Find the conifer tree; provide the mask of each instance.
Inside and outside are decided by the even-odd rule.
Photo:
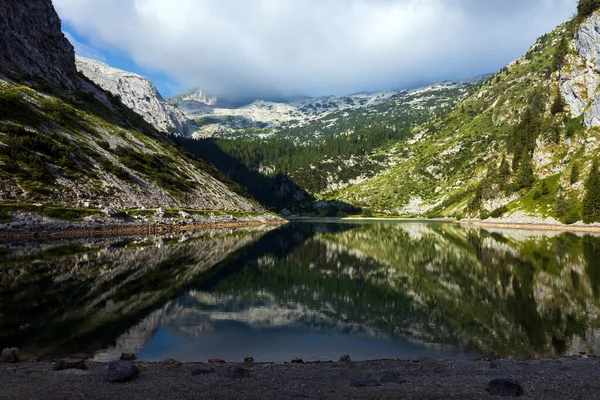
[[[543,181],[541,188],[541,193],[542,195],[546,195],[550,193],[550,190],[548,186],[546,181]]]
[[[575,163],[572,168],[571,170],[570,177],[570,183],[573,184],[574,184],[579,181],[579,164],[577,163]]]
[[[556,202],[556,213],[557,217],[561,218],[567,214],[568,208],[567,202],[564,195],[562,187],[559,187],[557,191]]]
[[[600,179],[597,160],[594,160],[588,177],[585,183],[586,192],[583,200],[582,209],[582,217],[584,222],[587,223],[600,222]]]
[[[559,43],[555,51],[552,62],[552,66],[555,71],[559,71],[562,66],[564,62],[568,49],[567,41],[564,36]]]
[[[510,173],[510,168],[506,159],[506,156],[504,155],[498,169],[498,183],[501,187],[505,186],[508,180]]]
[[[555,97],[551,106],[551,113],[554,115],[560,113],[564,111],[565,103],[562,96],[560,92],[558,92]]]
[[[517,184],[519,188],[528,188],[532,185],[535,180],[533,171],[532,158],[526,150],[522,155],[520,162],[519,171],[517,177]]]
[[[590,15],[595,11],[600,8],[600,0],[580,0],[577,7],[578,15],[579,18],[584,18]]]

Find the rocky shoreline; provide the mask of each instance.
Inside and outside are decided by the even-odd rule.
[[[0,363],[0,398],[20,399],[43,398],[68,398],[103,399],[124,398],[155,399],[167,398],[187,399],[208,398],[231,399],[262,399],[266,398],[289,399],[307,398],[314,399],[379,399],[384,398],[437,399],[441,398],[474,399],[497,398],[501,396],[540,399],[595,399],[600,391],[600,381],[596,378],[600,367],[600,358],[584,356],[566,358],[525,360],[436,360],[432,359],[353,361],[343,356],[339,362],[305,362],[298,359],[288,363],[255,363],[250,356],[244,363],[227,363],[220,359],[207,363],[181,363],[174,360],[159,362],[120,361],[108,364],[81,360],[57,360],[53,362]]]
[[[184,212],[180,215],[175,217],[168,215],[163,211],[159,217],[147,218],[148,217],[139,218],[127,216],[112,216],[87,218],[82,221],[66,221],[49,218],[38,214],[27,212],[19,212],[11,214],[12,222],[7,224],[0,224],[0,239],[60,238],[65,237],[124,235],[139,234],[155,234],[212,229],[261,226],[262,225],[281,225],[289,222],[271,214],[259,214],[241,217],[237,217],[230,215],[217,215],[212,213],[207,216],[199,216]]]
[[[509,229],[541,230],[558,231],[600,233],[600,226],[596,225],[578,225],[580,224],[569,225],[557,223],[558,224],[532,223],[523,223],[507,221],[506,222],[500,221],[495,221],[489,222],[485,220],[467,220],[463,221],[458,221],[460,224],[473,226],[490,228]]]
[[[327,220],[356,221],[365,221],[414,222],[439,222],[458,223],[464,225],[470,225],[480,227],[508,229],[544,230],[582,232],[600,233],[600,224],[596,223],[592,224],[583,224],[582,222],[568,225],[555,220],[547,220],[531,218],[525,220],[517,218],[487,219],[486,220],[476,219],[467,219],[459,220],[452,218],[438,218],[434,219],[420,218],[410,218],[400,217],[396,218],[392,217],[388,218],[366,217],[351,217],[349,218],[317,218]],[[313,218],[294,218],[291,220],[310,220]]]

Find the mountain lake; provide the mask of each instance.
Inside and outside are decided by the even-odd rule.
[[[43,359],[85,353],[97,361],[117,360],[122,353],[135,353],[139,360],[204,361],[215,358],[239,362],[250,355],[255,361],[334,360],[347,353],[355,360],[402,358],[471,359],[492,352],[498,357],[547,357],[598,353],[600,349],[600,236],[564,232],[478,228],[443,222],[371,221],[294,222],[284,226],[218,230],[161,236],[93,238],[0,243],[0,258],[3,270],[0,286],[0,347],[19,347],[23,353]]]

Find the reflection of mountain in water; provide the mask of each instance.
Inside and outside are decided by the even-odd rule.
[[[225,265],[217,275],[161,311],[161,319],[144,321],[155,329],[159,326],[193,337],[211,329],[216,321],[236,321],[252,327],[303,326],[313,330],[371,336],[391,335],[432,346],[456,345],[473,347],[481,351],[493,351],[503,356],[529,356],[577,354],[581,351],[600,351],[600,265],[600,241],[598,237],[564,234],[472,229],[450,224],[388,224],[332,225],[296,224],[271,233],[245,250],[244,255]]]
[[[280,305],[267,295],[259,296],[253,300],[247,300],[228,295],[223,295],[207,292],[191,291],[178,300],[167,304],[161,309],[152,313],[117,339],[114,345],[96,353],[95,361],[109,361],[118,358],[121,353],[134,353],[144,348],[158,329],[162,328],[185,335],[190,338],[199,337],[203,334],[214,330],[217,323],[221,321],[231,321],[255,329],[284,327],[307,328],[313,331],[367,337],[384,336],[383,333],[371,327],[348,321],[336,320],[317,310],[312,310],[303,305],[291,303],[284,305]]]
[[[6,264],[0,287],[1,339],[19,345],[50,349],[105,349],[97,354],[97,359],[111,359],[123,352],[136,352],[146,347],[160,327],[188,338],[200,338],[226,324],[256,331],[288,326],[301,331],[369,338],[401,338],[430,347],[471,347],[481,351],[493,351],[502,356],[544,356],[600,350],[600,238],[563,233],[474,229],[453,224],[433,223],[384,223],[318,224],[298,223],[265,233],[261,231],[222,231],[198,237],[178,237],[125,242],[72,244],[33,255],[20,251]]]
[[[470,345],[483,351],[492,350],[502,355],[531,356],[565,354],[577,354],[581,351],[600,351],[598,335],[600,303],[598,297],[600,286],[600,241],[599,237],[540,233],[520,231],[491,231],[466,228],[450,224],[393,224],[389,225],[371,225],[339,235],[326,235],[323,240],[368,255],[382,265],[380,271],[394,290],[410,294],[413,301],[458,335],[461,343]]]
[[[94,349],[102,347],[157,308],[162,308],[166,302],[180,295],[186,287],[210,276],[212,267],[230,255],[260,238],[269,228],[235,230],[218,230],[201,233],[104,242],[79,242],[49,248],[37,253],[28,253],[21,250],[5,257],[0,292],[0,313],[2,317],[0,339],[4,342],[45,352],[65,346],[71,349]]]

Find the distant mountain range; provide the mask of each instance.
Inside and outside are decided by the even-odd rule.
[[[186,137],[203,138],[210,137],[233,138],[241,136],[248,138],[260,138],[276,136],[290,138],[289,130],[305,127],[320,121],[327,121],[330,129],[332,124],[329,117],[338,113],[337,117],[343,118],[347,113],[359,110],[373,109],[387,103],[392,107],[408,107],[418,109],[433,100],[439,104],[428,104],[430,110],[451,102],[456,90],[466,89],[489,76],[485,75],[466,81],[447,81],[416,89],[396,91],[385,91],[373,93],[360,93],[344,96],[305,97],[300,99],[283,102],[256,100],[249,104],[240,106],[230,102],[220,100],[197,88],[165,100],[150,81],[137,74],[113,68],[103,63],[77,56],[77,67],[86,76],[104,89],[121,98],[124,103],[159,130]],[[301,138],[295,138],[303,142],[313,142],[322,139],[322,129],[314,129],[314,138],[305,135]],[[247,130],[258,130],[249,135]],[[329,132],[333,134],[342,132]]]

